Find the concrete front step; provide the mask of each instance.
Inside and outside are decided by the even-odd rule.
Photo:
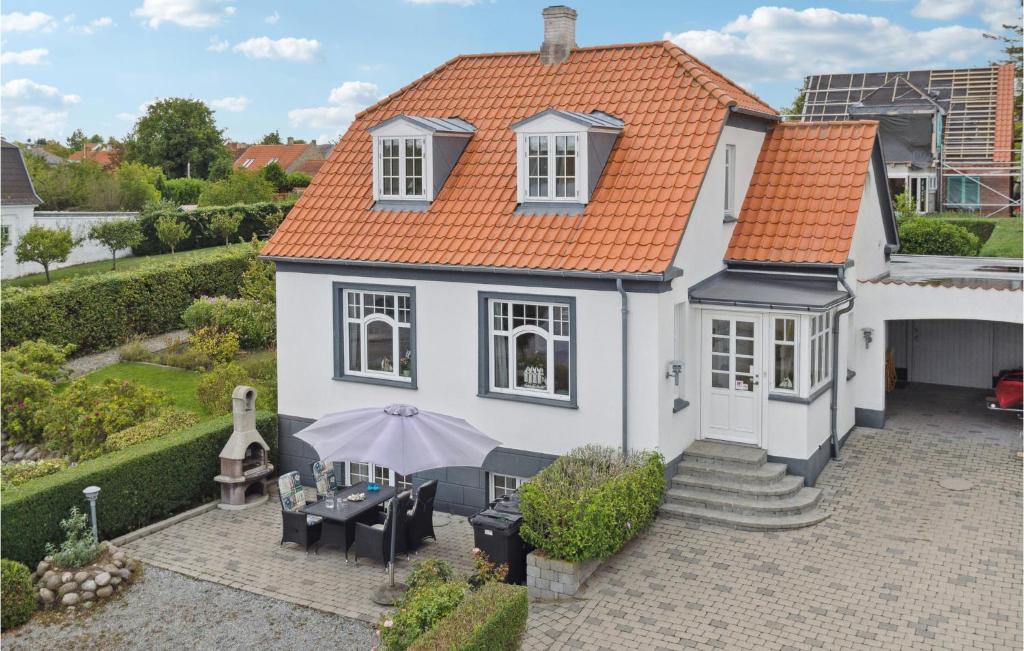
[[[802,513],[815,509],[821,497],[820,488],[802,488],[796,494],[782,497],[762,497],[691,488],[674,488],[666,491],[666,501],[688,507],[700,508],[746,515],[784,515]]]
[[[769,499],[792,496],[799,492],[804,485],[803,477],[785,474],[783,469],[783,474],[775,480],[766,482],[745,480],[697,472],[683,472],[673,477],[671,482],[673,487],[705,490],[737,495],[743,497],[755,497],[765,499]]]
[[[669,517],[677,517],[692,521],[714,524],[736,529],[752,531],[774,531],[795,529],[815,525],[828,518],[829,514],[816,509],[808,512],[794,514],[754,515],[743,514],[697,507],[685,506],[677,503],[667,502],[660,507],[660,514]]]
[[[777,482],[787,474],[787,465],[779,463],[765,463],[758,467],[747,465],[734,464],[729,466],[690,460],[684,456],[677,468],[677,474],[692,477],[712,478],[722,481],[728,481],[742,483],[764,484]]]
[[[759,467],[767,462],[767,454],[764,449],[744,445],[706,440],[694,441],[685,451],[682,458],[702,463],[708,463],[733,466],[746,466]]]

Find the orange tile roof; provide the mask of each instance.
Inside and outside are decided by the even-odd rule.
[[[997,90],[995,118],[996,119],[993,161],[998,162],[1007,162],[1011,160],[1014,132],[1013,124],[1014,120],[1014,99],[1015,65],[1011,63],[1000,65],[997,75]]]
[[[726,260],[790,263],[844,264],[849,253],[877,132],[877,121],[781,122],[770,131],[764,142],[726,254]]]
[[[70,154],[69,160],[76,161],[88,160],[96,163],[105,168],[110,167],[113,163],[113,151],[103,146],[98,148],[93,145],[87,145],[87,149],[78,150]]]
[[[308,144],[285,144],[281,145],[251,145],[234,160],[233,167],[238,170],[247,159],[255,161],[244,169],[253,171],[261,169],[267,165],[276,158],[279,165],[286,170],[292,165],[311,147],[316,148],[316,145]]]
[[[303,173],[308,175],[311,177],[315,176],[323,165],[326,159],[308,159],[301,162],[294,171]]]
[[[575,49],[563,64],[541,65],[537,51],[458,56],[360,114],[264,250],[270,256],[380,262],[629,273],[663,273],[670,266],[728,111],[734,105],[774,115],[771,108],[669,42],[657,42]],[[509,125],[551,107],[582,112],[601,110],[624,120],[625,126],[586,209],[581,215],[516,215],[516,143]],[[458,116],[472,123],[477,130],[443,187],[426,212],[373,212],[370,127],[401,113],[442,117]]]

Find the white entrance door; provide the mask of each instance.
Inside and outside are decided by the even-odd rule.
[[[761,418],[762,408],[760,378],[761,359],[760,332],[760,317],[722,313],[704,313],[702,321],[702,387],[701,416],[703,437],[741,443],[761,445]]]

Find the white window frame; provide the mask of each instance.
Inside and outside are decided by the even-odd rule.
[[[433,201],[432,157],[432,145],[433,139],[429,134],[423,133],[402,135],[387,133],[373,136],[373,192],[375,201]],[[384,140],[398,140],[399,194],[384,194],[383,190],[382,157]],[[422,174],[423,192],[419,194],[410,194],[406,192],[406,141],[420,140],[422,149]]]
[[[808,320],[809,333],[808,338],[808,372],[809,392],[812,392],[831,381],[833,371],[832,364],[832,352],[835,311],[830,311],[812,314]]]
[[[507,486],[502,489],[504,491],[503,495],[518,490],[527,479],[519,476],[510,475],[499,473],[489,473],[489,502],[498,499],[496,482],[497,478],[502,478],[503,481],[511,479],[514,483],[514,489],[508,490]]]
[[[574,310],[569,302],[490,297],[485,301],[486,315],[488,325],[487,368],[488,387],[490,392],[568,402],[573,401],[573,375],[575,371],[573,355],[573,324]],[[547,365],[545,372],[545,389],[537,389],[515,386],[517,361],[515,341],[518,336],[533,333],[545,338]],[[564,341],[568,347],[569,367],[568,372],[569,394],[555,394],[555,364],[554,345],[555,341]],[[514,305],[545,307],[548,309],[548,331],[536,325],[521,325],[512,327]],[[496,334],[508,336],[508,387],[500,387],[495,384],[494,358],[495,354],[494,338]],[[503,318],[507,320],[508,329],[500,329],[495,327],[496,316],[494,311],[497,304],[504,304],[508,309]],[[556,321],[554,317],[556,309],[565,310],[564,330],[565,334],[556,334],[554,330]],[[558,323],[564,322],[559,318]]]
[[[346,486],[351,486],[358,482],[352,480],[352,464],[366,465],[369,479],[365,480],[360,479],[356,481],[365,481],[377,483],[383,486],[397,486],[400,491],[411,489],[413,486],[412,480],[414,475],[409,475],[403,476],[396,473],[392,469],[368,462],[344,462],[345,469],[344,476]],[[378,475],[381,475],[380,471],[385,471],[384,479],[378,481]]]
[[[242,164],[240,168],[248,169],[255,161],[255,159],[245,159]]]
[[[520,132],[517,137],[518,147],[518,203],[587,203],[589,188],[588,181],[587,158],[588,135],[586,131],[554,131],[550,132]],[[574,160],[575,164],[574,195],[566,197],[556,197],[556,142],[558,137],[574,137],[576,144]],[[548,192],[543,196],[533,196],[529,194],[529,138],[543,137],[547,139],[547,170]]]
[[[340,296],[340,328],[337,336],[341,338],[341,342],[343,354],[339,371],[342,375],[413,384],[415,376],[415,304],[414,295],[408,291],[372,288],[361,286],[341,287]],[[392,346],[392,354],[393,366],[391,371],[371,370],[367,368],[367,329],[373,322],[382,322],[388,324],[393,329]],[[393,318],[387,314],[374,312],[365,314],[366,296],[393,296],[395,317]],[[353,370],[350,366],[351,357],[349,327],[353,323],[358,323],[360,328],[360,370]],[[409,375],[401,375],[401,364],[400,335],[402,328],[409,328],[409,340],[412,351],[409,366]],[[408,311],[406,322],[401,320],[401,311]],[[358,302],[349,302],[354,295],[358,295]],[[359,316],[353,316],[351,312],[353,308],[357,309]],[[406,302],[406,307],[401,307],[402,299]]]
[[[769,335],[771,345],[768,358],[769,377],[771,392],[796,395],[800,394],[801,376],[800,368],[801,354],[801,317],[797,315],[772,313],[770,317],[769,326],[770,330]],[[793,350],[793,387],[789,388],[781,387],[776,385],[776,346],[790,346]],[[776,335],[776,327],[777,321],[791,321],[793,326],[793,340],[779,340]]]
[[[736,213],[735,206],[735,188],[736,166],[736,146],[733,144],[726,144],[724,150],[724,203],[723,208],[725,217],[734,217]]]

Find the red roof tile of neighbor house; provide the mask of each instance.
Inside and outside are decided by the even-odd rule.
[[[776,111],[671,43],[657,42],[573,49],[567,60],[557,65],[542,65],[537,51],[458,56],[359,114],[318,174],[264,250],[270,256],[383,262],[630,273],[663,273],[669,268],[729,110],[737,106],[774,116]],[[626,123],[588,205],[581,215],[516,215],[516,139],[510,125],[549,108],[583,112],[601,110]],[[463,118],[477,129],[446,182],[426,212],[373,211],[371,127],[399,114]]]
[[[315,149],[318,156],[319,151],[314,144],[302,144],[264,145],[251,145],[234,160],[233,167],[237,169],[242,168],[246,160],[254,161],[244,168],[251,171],[260,170],[274,160],[287,171],[311,147]]]
[[[1000,65],[997,78],[997,90],[995,118],[995,136],[993,161],[998,162],[1009,162],[1011,158],[1013,143],[1015,65],[1011,63]]]
[[[315,176],[323,165],[326,159],[307,159],[299,164],[294,171],[304,173],[311,177]]]
[[[113,163],[113,150],[104,145],[95,145],[91,144],[80,150],[78,150],[70,154],[69,161],[77,161],[88,160],[96,163],[105,168],[110,167]]]
[[[877,121],[860,121],[810,122],[787,122],[776,125],[765,139],[726,254],[727,260],[789,263],[844,264],[849,254],[877,132]]]

